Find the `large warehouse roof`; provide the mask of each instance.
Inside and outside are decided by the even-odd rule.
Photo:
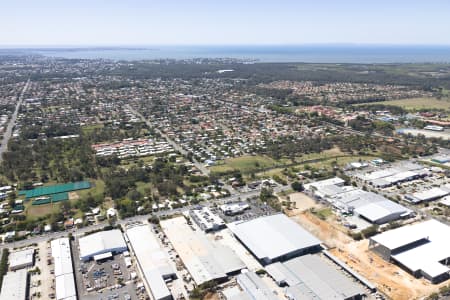
[[[404,215],[411,213],[411,210],[384,197],[375,193],[366,191],[349,186],[341,186],[343,187],[333,186],[325,186],[321,187],[315,191],[315,195],[324,199],[339,209],[347,211],[353,211],[364,218],[374,223],[381,224],[389,222],[397,219]]]
[[[216,279],[224,278],[230,274],[245,268],[244,264],[231,249],[216,242],[208,239],[204,233],[198,230],[194,231],[186,222],[185,217],[178,217],[162,221],[160,225],[167,236],[189,272],[193,278],[197,285]]]
[[[410,213],[410,210],[399,204],[387,199],[383,200],[369,203],[359,207],[354,210],[357,213],[373,223],[386,223],[392,220],[397,219],[401,215]]]
[[[358,284],[316,255],[305,255],[279,264],[279,262],[266,266],[266,270],[279,284],[284,283],[288,285],[287,293],[294,299],[349,299],[364,294],[364,290]]]
[[[117,229],[113,230],[99,232],[83,237],[79,239],[80,253],[80,259],[87,260],[97,255],[102,254],[109,252],[122,252],[127,250],[127,247],[121,231]]]
[[[229,300],[251,300],[255,299],[262,300],[275,300],[279,299],[263,280],[256,274],[252,272],[246,272],[237,276],[237,281],[239,285],[243,290],[241,293],[234,296]]]
[[[65,300],[72,299],[75,297],[76,293],[76,289],[74,283],[74,274],[66,274],[58,276],[55,279],[55,285],[56,295],[57,299],[61,300]]]
[[[69,300],[76,299],[76,291],[73,270],[72,263],[72,259],[70,246],[70,242],[68,238],[62,238],[51,241],[51,245],[52,255],[54,259],[55,270],[54,272],[55,276],[55,280],[56,300]]]
[[[316,189],[318,189],[322,187],[333,185],[341,185],[345,183],[346,182],[342,179],[338,177],[334,177],[334,178],[327,179],[310,183],[304,185],[305,189],[310,190],[311,188],[312,187]]]
[[[278,258],[305,250],[320,245],[321,241],[283,214],[278,214],[267,216],[248,221],[241,221],[228,224],[228,226],[234,234],[258,259],[268,263]]]
[[[51,241],[51,247],[52,255],[54,259],[55,270],[54,271],[55,276],[73,273],[72,260],[70,246],[68,238],[61,238]]]
[[[148,225],[144,225],[127,229],[126,233],[142,274],[146,283],[145,285],[156,300],[170,298],[171,294],[164,280],[166,277],[170,277],[175,274],[169,262],[169,259],[155,236]]]
[[[392,256],[392,258],[399,262],[413,272],[422,271],[434,277],[440,274],[450,271],[450,269],[439,262],[450,257],[450,227],[435,220],[429,220],[424,222],[395,229],[382,233],[371,238],[371,240],[387,248],[392,251],[409,245],[410,249],[403,251]],[[423,243],[415,243],[421,241]]]
[[[25,300],[27,293],[27,287],[28,281],[27,279],[28,271],[24,269],[13,272],[9,272],[4,276],[0,296],[0,300],[12,300],[10,299],[19,300]]]

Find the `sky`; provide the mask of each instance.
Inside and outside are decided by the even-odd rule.
[[[444,0],[249,0],[0,0],[0,47],[17,46],[79,46],[96,45],[100,46],[177,45],[257,45],[348,44],[450,45],[450,1]]]

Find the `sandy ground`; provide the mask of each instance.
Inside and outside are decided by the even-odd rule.
[[[32,287],[30,290],[30,295],[36,292],[41,294],[41,299],[49,299],[49,294],[56,292],[52,287],[54,283],[53,278],[54,275],[50,274],[50,270],[54,267],[47,265],[47,259],[52,256],[48,254],[52,251],[48,248],[49,244],[45,241],[38,244],[38,251],[37,249],[38,254],[36,257],[35,266],[41,270],[41,274],[32,276],[30,280],[32,286],[34,282],[40,281],[40,285],[36,287]],[[38,299],[37,297],[34,299]]]
[[[209,293],[203,298],[206,300],[219,300],[221,299],[217,293]]]
[[[315,216],[308,212],[305,212],[291,218],[322,240],[327,242],[327,246],[333,249],[329,251],[339,258],[360,274],[367,278],[368,280],[377,285],[378,289],[392,299],[401,300],[420,299],[438,290],[440,286],[447,285],[445,282],[440,285],[434,285],[423,279],[416,279],[411,275],[395,265],[385,261],[374,253],[368,250],[368,240],[355,241],[348,236],[342,228],[329,221],[322,221]]]
[[[293,201],[292,208],[289,214],[295,215],[304,211],[308,210],[312,208],[316,208],[321,207],[316,201],[304,193],[298,192],[296,193],[289,194],[289,198],[292,203]],[[281,199],[286,200],[286,196]]]
[[[78,200],[79,198],[79,196],[77,192],[70,192],[68,193],[69,199],[70,200]]]

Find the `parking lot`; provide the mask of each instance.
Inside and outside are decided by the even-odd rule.
[[[139,285],[134,265],[127,266],[125,260],[131,259],[123,254],[119,254],[105,260],[97,262],[92,260],[87,262],[83,262],[79,260],[79,256],[78,247],[76,247],[77,239],[72,246],[74,264],[79,298],[90,300],[96,299],[109,300],[117,299],[122,300],[131,300],[146,299],[147,296],[144,287],[137,287]]]
[[[220,209],[220,207],[215,207],[211,206],[210,208],[212,212],[218,215],[227,223],[244,220],[249,220],[254,219],[261,216],[265,216],[275,214],[276,212],[272,207],[267,204],[260,201],[258,197],[251,197],[245,201],[250,207],[243,212],[232,216],[224,214]]]

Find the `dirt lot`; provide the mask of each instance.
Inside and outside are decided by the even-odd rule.
[[[209,293],[203,298],[206,300],[220,300],[220,296],[216,293]]]
[[[401,300],[420,299],[438,290],[440,286],[446,285],[448,283],[444,283],[440,285],[434,285],[423,279],[417,279],[412,276],[398,267],[385,261],[375,254],[368,250],[368,240],[355,241],[348,236],[343,228],[329,221],[322,221],[312,214],[308,212],[304,212],[291,218],[325,242],[331,248],[330,251],[332,253],[370,281],[377,285],[378,289],[389,297],[396,300]]]
[[[77,192],[70,192],[68,193],[69,199],[70,200],[78,200],[79,198],[79,196]]]
[[[293,193],[288,195],[290,201],[293,202],[292,207],[292,209],[288,211],[288,216],[293,216],[298,214],[311,208],[316,208],[321,206],[313,199],[307,195],[303,193],[297,192],[298,193]],[[282,201],[286,201],[286,197],[280,197],[281,202]]]

